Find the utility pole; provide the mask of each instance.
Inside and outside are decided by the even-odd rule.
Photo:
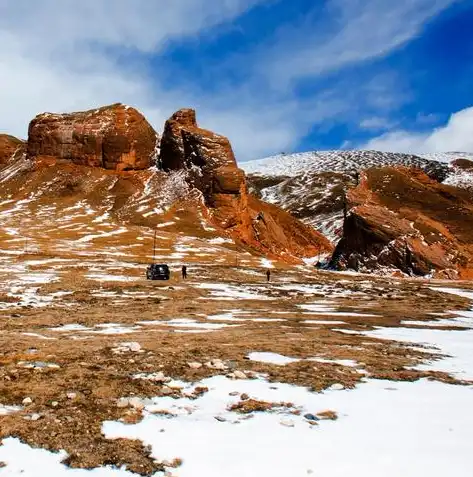
[[[157,234],[157,230],[155,227],[154,234],[153,251],[153,265],[156,261],[155,259],[156,255],[156,244]]]

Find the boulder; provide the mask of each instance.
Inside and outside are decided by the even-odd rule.
[[[97,167],[117,171],[146,169],[152,165],[156,154],[159,139],[157,134],[141,113],[135,109],[121,104],[116,104],[93,110],[66,114],[56,114],[46,113],[36,116],[30,124],[27,151],[28,158],[37,159],[45,158],[69,161],[82,166]]]

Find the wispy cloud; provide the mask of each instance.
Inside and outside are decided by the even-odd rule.
[[[372,149],[376,150],[415,153],[443,152],[448,151],[460,151],[473,152],[473,107],[470,107],[451,115],[447,123],[443,126],[432,130],[426,133],[418,133],[401,130],[391,132],[380,136],[371,140],[361,147],[364,149]]]
[[[298,25],[280,30],[269,52],[264,51],[262,55],[261,70],[271,78],[273,84],[280,87],[287,87],[288,83],[307,77],[328,73],[349,66],[384,56],[405,44],[421,33],[425,24],[443,10],[453,4],[456,0],[330,0],[326,5],[331,14],[328,28],[326,15],[321,17],[319,22],[316,18],[302,26]]]
[[[384,117],[371,117],[365,119],[361,121],[359,125],[361,129],[377,131],[384,130],[392,128],[396,123]]]
[[[327,84],[317,83],[328,73],[343,72],[345,68],[387,55],[418,35],[428,21],[451,4],[453,0],[329,0],[314,4],[312,10],[293,27],[282,26],[275,34],[260,40],[259,45],[238,56],[226,56],[223,61],[242,72],[236,85],[226,81],[225,70],[218,65],[209,74],[215,81],[210,93],[205,84],[198,84],[186,68],[177,72],[178,81],[164,84],[159,71],[149,69],[149,59],[157,59],[173,42],[195,39],[226,25],[257,6],[277,6],[278,0],[81,0],[18,0],[11,2],[0,0],[0,103],[2,107],[0,129],[21,136],[25,135],[28,121],[38,112],[79,110],[119,101],[131,104],[141,109],[158,130],[171,111],[184,106],[197,106],[202,125],[230,136],[239,157],[246,159],[293,148],[313,127],[338,118],[376,118],[379,111],[386,112],[400,103],[399,92],[387,76],[378,76],[362,84],[348,85],[346,79],[337,79]],[[309,77],[318,85],[310,96],[299,96],[296,82]]]

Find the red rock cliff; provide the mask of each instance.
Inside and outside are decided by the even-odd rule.
[[[151,166],[159,137],[144,117],[136,109],[120,104],[116,104],[89,111],[66,114],[54,114],[46,113],[38,115],[30,124],[27,153],[29,158],[37,159],[45,157],[60,160],[67,160],[79,165],[98,167],[116,171],[145,169]]]
[[[230,232],[236,240],[258,251],[291,261],[296,256],[312,256],[332,249],[330,242],[312,228],[305,225],[275,206],[271,206],[248,194],[245,174],[237,165],[230,141],[225,137],[198,127],[194,110],[184,109],[175,113],[166,123],[161,143],[160,167],[166,171],[186,169],[188,183],[202,192],[209,214],[209,219],[213,224]]]
[[[436,276],[448,278],[467,278],[473,275],[473,202],[467,190],[441,184],[432,180],[420,171],[412,169],[379,168],[365,171],[359,186],[349,191],[347,198],[348,214],[344,224],[343,236],[333,255],[332,265],[369,271],[379,269],[383,267],[396,268],[411,275],[425,275],[433,272]]]

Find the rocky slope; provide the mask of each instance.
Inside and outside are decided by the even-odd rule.
[[[405,168],[373,168],[362,173],[359,185],[349,190],[347,197],[347,215],[343,228],[343,235],[332,257],[332,266],[339,268],[349,268],[357,270],[379,270],[385,268],[395,268],[409,275],[423,275],[432,274],[444,278],[471,278],[473,274],[473,199],[467,190],[438,183],[430,178],[423,172]]]
[[[277,207],[266,204],[248,194],[244,172],[238,168],[228,139],[198,127],[192,109],[175,113],[166,124],[159,154],[159,137],[140,113],[132,108],[118,104],[82,113],[54,115],[48,113],[37,116],[30,125],[26,152],[9,157],[0,173],[2,203],[5,207],[0,214],[5,236],[29,237],[36,249],[46,248],[54,254],[54,244],[64,252],[70,248],[75,236],[86,245],[98,238],[119,235],[123,242],[128,241],[128,246],[138,247],[132,229],[162,227],[178,243],[184,235],[194,239],[219,240],[223,243],[236,241],[237,249],[291,263],[334,249],[323,236]],[[8,156],[12,150],[4,148],[4,155]],[[121,250],[127,245],[119,241]]]
[[[314,255],[324,251],[330,251],[331,247],[329,242],[310,228],[295,220],[287,213],[276,207],[268,205],[248,193],[245,174],[237,165],[231,145],[227,138],[198,127],[194,110],[181,110],[174,114],[166,123],[161,143],[160,166],[164,171],[185,171],[186,180],[191,188],[195,188],[201,192],[208,211],[208,218],[213,225],[227,231],[240,242],[255,250],[262,250],[267,254],[280,254]]]
[[[450,153],[420,156],[374,151],[322,151],[276,156],[240,164],[248,176],[250,191],[263,199],[280,207],[314,227],[336,244],[340,238],[342,232],[344,196],[347,190],[356,185],[360,171],[373,167],[408,167],[422,170],[434,180],[448,184],[468,188],[473,182],[473,174],[456,166],[440,161],[472,156],[467,153]]]
[[[5,165],[11,161],[21,156],[24,152],[26,145],[23,141],[13,136],[5,134],[0,134],[0,166]]]

